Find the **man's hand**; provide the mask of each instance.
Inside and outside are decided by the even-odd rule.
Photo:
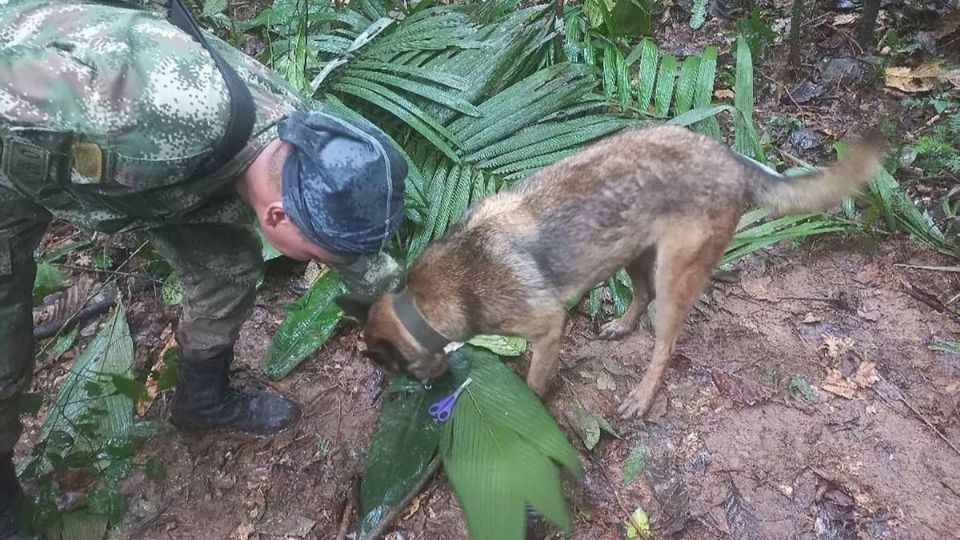
[[[373,255],[363,256],[348,264],[343,265],[331,264],[351,292],[365,295],[377,296],[396,287],[399,283],[401,275],[401,269],[397,262],[389,255],[382,251]]]

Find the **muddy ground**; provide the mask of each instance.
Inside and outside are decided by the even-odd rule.
[[[684,329],[661,396],[646,422],[621,420],[614,414],[619,401],[639,379],[653,341],[644,329],[620,342],[599,341],[589,320],[577,320],[564,344],[562,368],[547,405],[580,450],[588,474],[582,482],[568,484],[575,511],[574,539],[619,538],[626,513],[643,506],[656,526],[677,530],[677,538],[948,538],[960,527],[960,455],[935,433],[935,428],[959,445],[960,357],[928,349],[931,342],[956,339],[960,328],[955,316],[938,312],[907,291],[910,286],[942,299],[960,292],[960,282],[954,275],[899,267],[903,264],[939,264],[947,262],[904,239],[887,240],[873,247],[861,238],[831,239],[746,260],[738,283],[715,283]],[[186,437],[167,427],[150,452],[168,463],[168,479],[159,484],[133,477],[126,488],[135,497],[124,533],[130,538],[257,538],[334,538],[353,476],[363,469],[363,458],[376,418],[379,376],[359,355],[353,329],[345,329],[336,342],[277,386],[305,404],[305,419],[293,430],[274,439]],[[457,505],[441,474],[397,524],[393,538],[466,539]],[[244,328],[240,352],[244,364],[254,367],[282,313],[263,304]],[[622,438],[604,437],[591,453],[585,450],[575,428],[574,401],[607,418]],[[639,442],[652,452],[647,473],[629,487],[621,483],[621,463]],[[801,377],[812,387],[810,397],[790,389],[789,381]],[[740,493],[743,512],[729,514],[731,485]],[[595,376],[606,372],[617,387],[600,391]]]
[[[658,400],[645,422],[618,419],[615,407],[642,375],[653,342],[646,328],[617,343],[596,340],[596,324],[583,316],[574,321],[562,348],[563,365],[547,403],[580,452],[588,474],[582,482],[568,483],[575,523],[570,539],[620,539],[625,515],[642,506],[659,534],[687,538],[949,538],[960,528],[960,356],[928,348],[937,341],[960,341],[958,317],[942,304],[960,293],[958,274],[910,268],[901,265],[950,265],[954,261],[922,248],[906,237],[826,237],[797,246],[785,245],[740,262],[735,280],[715,280],[684,328]],[[272,439],[181,435],[165,422],[170,395],[162,393],[147,416],[161,420],[161,432],[145,452],[166,462],[167,478],[160,483],[147,480],[138,468],[124,486],[131,506],[118,537],[142,539],[335,538],[376,421],[383,379],[360,355],[356,327],[344,324],[327,347],[275,386],[299,399],[305,411],[297,428]],[[903,133],[916,133],[929,118],[900,106],[903,96],[869,84],[870,63],[857,60],[849,26],[834,26],[832,11],[816,13],[804,52],[806,75],[791,79],[782,69],[785,46],[772,46],[757,87],[759,121],[776,146],[817,163],[831,158],[830,141],[883,116],[895,118]],[[288,286],[302,268],[281,265],[273,270],[237,349],[242,378],[255,378],[266,347],[284,314],[278,304],[294,298]],[[392,539],[466,539],[460,511],[441,473],[392,528]],[[128,304],[140,365],[150,365],[177,315],[150,289]],[[676,54],[733,25],[710,21],[702,31],[691,35],[683,10],[673,10],[654,35]],[[608,419],[620,437],[605,436],[589,452],[577,432],[576,403]],[[628,487],[622,483],[621,463],[638,444],[651,450],[646,472]],[[70,364],[41,365],[32,390],[51,394]],[[35,436],[38,420],[27,419],[27,432],[17,451],[24,456]],[[804,133],[778,128],[777,115],[801,119]],[[824,92],[810,98],[810,84]],[[926,186],[909,185],[923,196]]]

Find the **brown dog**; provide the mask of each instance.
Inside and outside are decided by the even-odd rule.
[[[624,316],[603,326],[600,336],[611,340],[631,332],[652,299],[658,299],[654,318],[655,346],[646,375],[619,408],[624,417],[645,413],[652,403],[685,318],[733,236],[738,220],[747,208],[759,205],[775,215],[821,211],[853,193],[873,176],[880,154],[879,145],[864,142],[853,146],[845,159],[827,170],[790,178],[775,176],[716,141],[679,127],[665,126],[619,133],[536,173],[515,188],[480,201],[442,240],[431,245],[408,273],[405,290],[376,298],[345,295],[336,300],[346,314],[363,322],[367,356],[389,371],[403,372],[425,381],[442,374],[447,367],[442,348],[451,341],[464,341],[478,334],[517,336],[531,341],[533,353],[526,383],[542,397],[555,367],[567,316],[565,306],[623,267],[632,280],[634,299]]]

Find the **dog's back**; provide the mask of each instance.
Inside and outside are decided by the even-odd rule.
[[[747,168],[728,148],[713,140],[681,128],[666,126],[627,132],[595,144],[583,152],[536,173],[514,189],[485,200],[466,217],[458,234],[486,237],[479,244],[495,250],[503,261],[521,259],[535,267],[540,287],[551,289],[564,301],[574,298],[629,262],[642,250],[653,246],[666,228],[698,225],[710,227],[711,220],[728,220],[741,213],[745,195],[744,179]],[[532,272],[525,268],[524,274],[532,277]]]

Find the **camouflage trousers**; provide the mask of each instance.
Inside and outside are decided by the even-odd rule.
[[[252,227],[237,223],[169,223],[144,231],[150,241],[177,271],[183,286],[182,315],[176,338],[183,349],[197,357],[233,346],[238,337],[240,327],[252,309],[257,285],[263,270],[260,240]],[[32,376],[35,354],[32,327],[32,292],[36,271],[33,255],[52,216],[47,210],[0,183],[0,455],[10,453],[19,437],[21,429],[18,414],[20,396],[29,386]]]

